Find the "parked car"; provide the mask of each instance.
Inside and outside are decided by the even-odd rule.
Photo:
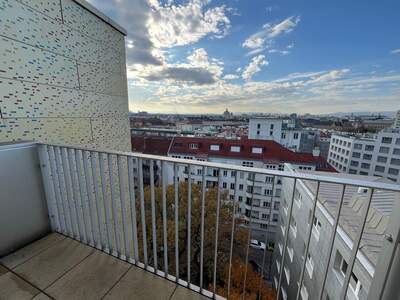
[[[251,240],[250,242],[250,246],[255,249],[265,250],[266,248],[266,244],[257,240]]]

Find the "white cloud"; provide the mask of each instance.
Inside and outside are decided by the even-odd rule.
[[[234,74],[227,74],[222,78],[225,80],[234,80],[239,78],[239,76]]]
[[[393,49],[391,52],[391,54],[399,54],[400,52],[400,48],[396,49]]]
[[[249,37],[243,42],[242,46],[250,50],[249,55],[259,53],[270,47],[273,43],[276,38],[282,34],[286,34],[294,30],[294,29],[300,21],[300,16],[291,16],[282,21],[278,23],[268,23],[264,24],[261,30],[253,34]],[[287,48],[290,49],[292,44]]]
[[[242,78],[247,81],[251,80],[254,74],[260,71],[262,66],[267,65],[270,63],[266,60],[264,55],[259,55],[254,57],[253,57],[251,61],[248,66],[245,67],[242,74]]]
[[[192,0],[182,5],[172,4],[161,5],[158,1],[152,1],[151,6],[152,10],[147,23],[149,30],[150,38],[154,45],[159,48],[169,48],[175,46],[188,45],[196,42],[208,35],[219,38],[227,34],[231,22],[227,16],[227,7],[223,5],[212,8],[204,8],[210,2],[206,0]]]

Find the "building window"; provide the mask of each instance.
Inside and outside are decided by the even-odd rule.
[[[224,182],[223,181],[222,186],[225,190],[227,188],[227,184],[228,183]]]
[[[362,144],[356,143],[354,145],[354,149],[361,150],[362,148]]]
[[[190,143],[189,146],[190,149],[198,149],[199,147],[199,145],[195,143]]]
[[[378,156],[377,159],[378,162],[385,163],[387,162],[387,157],[382,156]]]
[[[357,161],[353,161],[353,159],[350,163],[351,166],[353,166],[357,167],[359,164],[359,162]]]
[[[228,173],[228,171],[226,170],[223,171],[223,176],[226,177],[227,177]]]
[[[252,153],[257,154],[262,154],[262,148],[260,147],[252,147]]]
[[[270,130],[273,130],[274,128],[274,124],[270,124]]]
[[[394,150],[393,148],[393,154],[396,155],[400,155],[400,149],[399,148],[395,148]]]
[[[230,151],[233,152],[240,152],[240,146],[231,146]]]
[[[400,165],[400,159],[394,158],[391,159],[391,164],[396,165]]]
[[[373,151],[374,149],[374,145],[366,145],[365,148],[366,151]]]
[[[314,216],[313,223],[313,232],[315,235],[318,241],[320,233],[320,232],[322,225],[320,221],[319,222],[318,218]]]
[[[347,271],[348,265],[346,261],[344,259],[339,251],[337,251],[336,254],[334,263],[334,267],[338,272],[341,276],[343,279],[345,276]]]
[[[230,189],[234,190],[235,188],[235,184],[233,183],[230,184]]]
[[[389,147],[381,146],[379,150],[379,154],[380,153],[388,154],[389,152]]]
[[[312,277],[314,265],[313,258],[312,258],[310,253],[307,254],[306,268],[310,278],[311,279]]]
[[[273,135],[273,131],[270,131],[270,135],[272,136]]]
[[[260,129],[261,125],[262,124],[257,124],[257,129]]]
[[[390,137],[382,137],[382,138],[381,142],[387,144],[391,144],[392,142],[392,138]]]
[[[210,145],[210,150],[213,151],[219,151],[220,149],[220,145]]]
[[[364,154],[363,157],[363,159],[367,160],[371,160],[372,159],[372,155],[370,154]]]
[[[239,190],[242,191],[244,186],[242,185],[244,184],[239,184]]]
[[[365,169],[369,169],[370,168],[370,164],[368,163],[362,163],[361,166],[361,168]]]
[[[280,208],[280,202],[274,202],[274,210],[279,210]]]
[[[197,175],[202,175],[202,169],[197,169]]]
[[[293,137],[296,141],[298,139],[299,135],[298,133],[294,133]]]
[[[352,155],[352,157],[356,158],[360,158],[361,157],[361,153],[357,152],[353,152]]]
[[[242,166],[249,167],[253,167],[254,163],[250,161],[243,161],[242,164]]]
[[[271,206],[270,202],[264,201],[263,203],[263,207],[269,208]]]
[[[383,166],[376,166],[375,169],[375,171],[380,172],[385,172],[385,167]]]
[[[257,131],[257,135],[260,135],[260,131]]]
[[[389,167],[388,173],[392,175],[398,175],[399,174],[399,170],[398,169],[390,168]]]
[[[274,222],[278,222],[279,218],[279,215],[277,214],[273,214],[273,218],[272,221]]]
[[[269,215],[264,213],[262,213],[262,219],[269,219]]]
[[[238,199],[239,202],[242,202],[243,201],[243,197],[241,196],[239,196]]]
[[[349,286],[352,291],[352,292],[356,295],[357,299],[360,292],[362,286],[356,275],[352,272],[350,279]]]

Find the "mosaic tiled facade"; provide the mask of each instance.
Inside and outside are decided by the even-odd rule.
[[[130,151],[130,135],[128,117],[128,103],[125,58],[125,47],[124,34],[119,31],[88,10],[72,0],[0,0],[0,142],[22,140],[35,140],[58,143],[75,144],[104,149],[104,148],[125,151]]]

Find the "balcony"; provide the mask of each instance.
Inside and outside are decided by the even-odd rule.
[[[298,249],[289,246],[293,235],[288,234],[294,209],[294,187],[310,181],[319,189],[320,184],[363,187],[367,190],[364,200],[368,208],[374,198],[370,195],[375,190],[400,193],[399,185],[330,176],[262,169],[133,153],[94,150],[78,147],[31,143],[0,145],[0,199],[0,298],[70,299],[74,298],[137,299],[238,299],[280,299],[291,292],[284,289],[283,269],[289,270],[287,258],[289,248],[292,257],[299,253]],[[258,249],[250,247],[250,240],[254,238],[251,225],[253,218],[246,220],[236,213],[238,187],[236,174],[235,195],[233,201],[219,188],[224,170],[284,178],[282,186],[289,191],[286,226],[282,226],[283,241],[273,255],[270,248]],[[395,279],[400,274],[397,266],[400,219],[390,217],[369,290],[367,295],[368,299],[390,299],[397,290]],[[362,208],[357,216],[363,226],[353,228],[352,241],[353,245],[344,275],[341,294],[344,300],[348,289],[352,287],[352,270],[357,267],[360,252],[365,248],[361,243],[366,221],[372,217]],[[307,293],[314,299],[327,289],[329,262],[333,263],[333,253],[329,253],[326,264],[324,284],[317,290],[306,289],[306,261],[300,264],[300,277],[291,271],[291,284],[296,287],[294,300]],[[205,175],[208,168],[218,169],[218,186],[207,188],[204,174],[199,185],[193,181],[190,168],[201,167]],[[179,166],[188,166],[188,182],[178,182],[177,171]],[[312,226],[307,226],[304,252],[308,253]],[[271,238],[267,229],[260,239],[268,245]],[[331,252],[338,233],[327,239]],[[144,178],[143,165],[150,162],[148,178]],[[400,204],[396,201],[392,215],[399,216]],[[271,272],[274,265],[279,265],[273,281]],[[345,198],[339,194],[338,201],[339,208],[343,205]],[[324,205],[317,200],[310,217],[314,217],[317,205]],[[338,217],[334,222],[334,229],[339,227]],[[254,214],[252,204],[248,215]],[[157,163],[161,168],[150,167]],[[281,258],[275,258],[280,250]]]

